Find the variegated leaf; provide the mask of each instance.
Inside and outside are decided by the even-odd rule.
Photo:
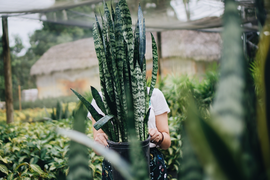
[[[104,114],[106,114],[106,110],[104,104],[104,103],[99,93],[95,88],[91,86],[91,89],[92,95],[95,100],[97,105],[101,110]]]
[[[119,6],[121,14],[123,25],[123,35],[125,40],[127,44],[128,53],[128,57],[130,69],[133,73],[134,66],[133,68],[133,57],[134,53],[133,46],[133,40],[132,25],[132,21],[130,13],[126,0],[120,0],[119,2]]]
[[[144,125],[144,138],[147,139],[148,133],[148,124],[150,112],[151,108],[149,108],[144,118],[144,123],[143,121]]]
[[[0,165],[0,170],[3,174],[4,173],[8,175],[8,169],[5,165],[1,164]]]
[[[111,3],[111,9],[112,19],[113,23],[114,23],[116,18],[115,17],[115,13],[113,7],[113,3]],[[114,28],[114,24],[113,25]]]
[[[158,65],[158,59],[157,46],[153,35],[151,32],[152,42],[152,47],[153,63],[152,76],[150,88],[149,95],[149,97],[151,97],[153,90],[155,86],[157,77]]]
[[[134,60],[134,63],[133,64],[135,68],[137,62],[138,63],[140,64],[139,59],[139,44],[140,46],[139,42],[140,38],[139,40],[139,20],[137,20],[136,26],[134,32],[134,58],[133,56]]]
[[[110,120],[115,116],[112,115],[107,115],[103,117],[98,121],[94,124],[94,128],[97,130],[98,130],[103,126]]]
[[[146,49],[145,40],[145,30],[143,14],[141,8],[139,4],[138,13],[138,18],[139,34],[139,62],[141,70],[143,69],[143,62],[145,54],[145,47]]]
[[[30,164],[31,169],[35,172],[36,172],[40,175],[45,174],[45,172],[40,168],[41,167],[36,164]]]
[[[93,118],[97,121],[101,118],[104,117],[100,114],[99,114],[91,104],[91,103],[86,100],[85,98],[75,91],[76,90],[71,89],[73,92],[81,101],[85,106],[87,109],[91,114]]]

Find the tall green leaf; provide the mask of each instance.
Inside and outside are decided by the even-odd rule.
[[[67,177],[69,179],[80,180],[78,179],[85,180],[92,178],[92,174],[91,170],[88,165],[88,152],[86,147],[75,141],[71,141],[70,144],[69,152],[68,157],[69,157],[68,161],[69,169],[69,173]],[[84,109],[82,104],[80,104],[78,108],[75,111],[74,116],[73,129],[81,133],[85,133],[86,128],[85,117]]]
[[[264,162],[264,165],[265,169],[269,171],[270,167],[270,135],[269,106],[270,102],[269,101],[269,74],[268,70],[270,66],[269,64],[270,60],[270,36],[263,33],[261,33],[260,41],[258,47],[258,51],[256,55],[256,62],[258,65],[258,74],[255,78],[255,82],[257,86],[258,86],[260,90],[258,94],[257,111],[257,119],[258,135],[260,143],[260,146],[262,154],[262,158]],[[262,30],[262,32],[269,32],[270,30],[269,26],[266,25]],[[270,20],[269,16],[265,23],[269,24]],[[268,173],[268,179],[270,179],[270,173]]]
[[[134,62],[133,64],[135,69],[136,63],[139,63],[140,66],[139,57],[139,44],[140,46],[139,41],[140,41],[139,36],[139,20],[137,20],[137,21],[134,32],[134,55],[133,59],[134,57],[133,62]]]
[[[106,56],[105,58],[103,42],[103,38],[101,30],[97,17],[96,18],[96,23],[94,23],[93,28],[93,35],[95,48],[97,57],[99,61],[99,72],[101,88],[102,93],[106,92],[105,79],[103,69],[103,61],[104,63]],[[104,101],[105,107],[107,107],[106,100]]]
[[[114,117],[115,116],[109,115],[107,115],[105,116],[95,123],[94,126],[95,129],[98,130],[108,122],[108,121]]]
[[[99,93],[95,88],[91,86],[91,89],[92,95],[95,100],[97,105],[101,110],[104,114],[106,114],[106,110],[104,104],[104,103]]]
[[[124,177],[128,180],[134,180],[133,175],[134,177],[134,174],[130,166],[125,160],[120,157],[118,153],[107,148],[106,148],[93,140],[89,139],[85,134],[72,130],[66,130],[61,128],[57,128],[57,133],[62,134],[60,135],[66,136],[72,140],[77,142],[90,148],[97,152],[110,162],[122,175]]]
[[[101,118],[104,117],[100,114],[99,114],[91,104],[91,103],[86,100],[85,98],[75,91],[76,90],[71,89],[73,92],[81,101],[83,103],[87,109],[91,114],[96,121],[97,121]]]
[[[130,69],[133,73],[134,66],[133,68],[133,58],[134,52],[133,40],[132,25],[132,21],[130,13],[126,0],[120,0],[119,2],[119,6],[121,14],[122,22],[123,22],[123,26],[122,31],[123,29],[123,35],[125,40],[127,44],[128,53],[128,57],[130,68]]]
[[[135,69],[135,77],[137,81],[136,90],[135,95],[133,90],[133,92],[134,106],[134,110],[135,124],[137,129],[136,130],[139,136],[140,140],[144,140],[144,127],[143,129],[144,124],[143,122],[145,111],[145,96],[143,79],[141,70],[138,63],[137,62]],[[136,88],[131,87],[134,89]]]
[[[145,27],[143,15],[140,5],[139,4],[138,13],[138,17],[139,33],[139,62],[141,70],[143,70],[143,66],[145,53],[146,46],[145,41],[146,37],[145,36]]]
[[[223,129],[227,134],[231,136],[231,140],[234,144],[237,149],[240,145],[239,138],[243,131],[244,126],[243,122],[244,118],[243,99],[245,78],[244,73],[244,61],[242,49],[241,33],[241,29],[239,24],[241,24],[236,2],[233,0],[225,0],[225,9],[223,19],[223,27],[222,38],[223,42],[222,46],[222,55],[220,67],[220,78],[217,86],[215,99],[213,105],[213,112],[218,116],[218,120]]]
[[[240,155],[236,156],[236,152],[230,145],[229,147],[225,141],[226,139],[222,138],[220,134],[221,134],[220,130],[221,128],[215,125],[209,121],[207,122],[203,120],[200,113],[197,109],[196,105],[193,99],[189,95],[188,114],[188,118],[186,122],[186,126],[189,138],[190,138],[195,151],[203,165],[205,171],[211,179],[233,179],[237,180],[238,179],[245,179],[241,168],[240,159]],[[211,171],[208,167],[212,167]]]
[[[152,42],[152,48],[153,64],[152,75],[150,89],[149,93],[149,97],[151,97],[153,91],[155,86],[157,77],[158,65],[158,59],[157,46],[153,35],[151,32]]]

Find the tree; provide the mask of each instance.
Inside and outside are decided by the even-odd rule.
[[[24,47],[21,38],[17,35],[15,35],[14,38],[15,42],[14,46],[10,47],[11,55],[12,78],[13,92],[13,98],[15,102],[18,98],[18,85],[20,85],[25,89],[34,88],[35,86],[33,77],[30,76],[30,69],[36,60],[36,58],[34,58],[33,54],[28,52],[23,56],[19,56],[19,54],[22,50]],[[3,65],[3,57],[2,40],[0,43],[0,70],[1,68],[0,75],[0,100],[3,101],[5,100],[5,89]]]
[[[92,35],[92,30],[90,29],[86,29],[78,27],[61,25],[47,22],[43,22],[43,28],[39,30],[36,30],[33,35],[30,36],[30,40],[31,48],[28,50],[33,52],[36,56],[40,56],[45,52],[51,47],[55,45],[80,39],[93,36]]]

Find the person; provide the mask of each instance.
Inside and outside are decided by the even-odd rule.
[[[150,99],[150,112],[148,124],[148,129],[150,137],[150,164],[149,162],[150,168],[150,176],[152,180],[167,180],[167,171],[163,156],[161,152],[160,152],[158,148],[164,149],[165,150],[169,148],[171,144],[171,141],[169,133],[168,120],[168,114],[170,110],[163,94],[158,88],[154,88],[152,95]],[[107,147],[108,145],[107,141],[108,137],[101,129],[97,130],[93,127],[94,140],[99,143]],[[110,164],[104,159],[102,166],[102,180],[112,180],[112,172]],[[92,105],[99,113],[104,115],[97,105],[94,99]],[[96,122],[89,112],[88,118],[90,116],[93,126]]]

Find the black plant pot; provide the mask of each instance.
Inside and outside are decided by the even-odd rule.
[[[115,151],[128,162],[130,162],[129,151],[129,142],[115,142],[108,140],[107,143],[108,141],[109,148]],[[150,172],[150,168],[149,164],[150,160],[150,150],[149,146],[150,140],[150,135],[145,141],[141,141],[141,144],[144,156],[146,160],[148,169],[148,175]],[[125,180],[119,172],[113,167],[112,166],[113,179],[116,180]]]

